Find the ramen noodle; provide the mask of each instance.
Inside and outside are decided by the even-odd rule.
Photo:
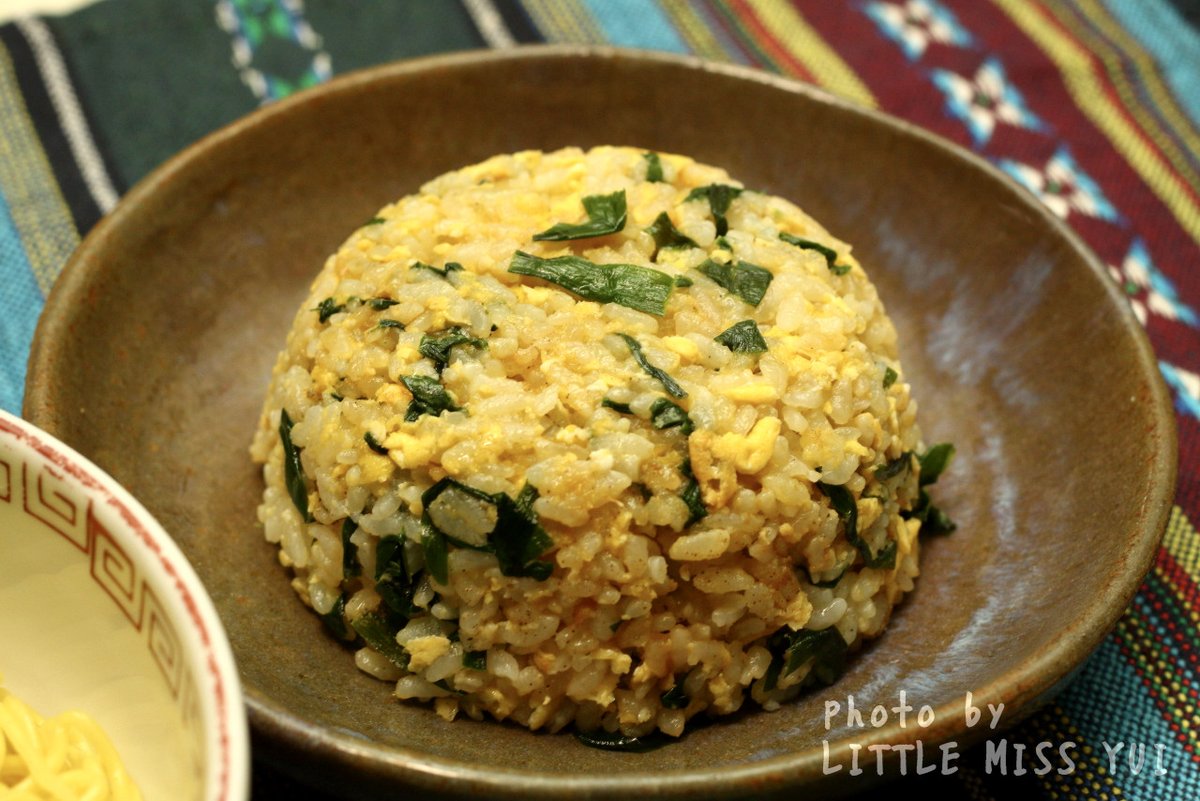
[[[74,801],[81,798],[90,801],[140,801],[142,796],[125,769],[110,740],[93,718],[79,711],[70,711],[45,719],[27,704],[7,691],[0,675],[0,796],[32,800],[51,799],[58,801]]]

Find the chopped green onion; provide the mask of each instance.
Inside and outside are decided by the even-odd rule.
[[[285,408],[280,410],[280,418],[279,433],[284,452],[285,485],[294,504],[306,523],[313,522],[313,517],[310,511],[308,501],[308,491],[298,449],[293,444],[291,438],[291,431],[293,423]]]
[[[351,625],[368,645],[402,669],[407,669],[410,659],[408,652],[394,639],[398,629],[394,630],[385,618],[379,612],[368,612],[352,621]]]
[[[905,451],[898,457],[878,467],[874,471],[874,475],[877,480],[881,481],[885,481],[895,477],[911,469],[914,453],[911,451]]]
[[[633,337],[623,333],[618,333],[628,346],[635,360],[647,374],[659,381],[669,394],[677,398],[687,397],[687,392],[664,371],[650,363],[645,356],[641,344]]]
[[[375,577],[375,589],[387,606],[393,611],[407,618],[415,615],[419,611],[413,602],[416,585],[407,568],[404,556],[404,538],[397,535],[389,535],[382,538],[377,546]]]
[[[676,229],[666,211],[660,213],[651,225],[644,230],[652,236],[655,243],[655,250],[651,257],[652,261],[656,260],[659,252],[663,249],[669,248],[698,247],[696,242]]]
[[[455,326],[439,333],[423,335],[418,348],[420,353],[434,362],[435,367],[440,374],[449,363],[451,350],[456,346],[466,344],[478,348],[487,348],[487,341],[470,336],[461,327]]]
[[[684,288],[692,286],[694,283],[692,279],[686,276],[680,275],[675,276],[675,287]]]
[[[767,345],[760,332],[754,320],[748,319],[735,324],[718,335],[714,339],[734,352],[759,353],[767,351]]]
[[[835,578],[822,581],[816,581],[809,570],[805,567],[801,567],[805,575],[807,581],[815,587],[828,589],[836,587],[837,585],[849,570],[850,566],[848,563]]]
[[[483,650],[481,651],[471,651],[466,653],[463,658],[463,667],[468,669],[481,671],[486,669],[487,651]]]
[[[641,157],[646,161],[646,169],[645,180],[648,182],[663,182],[664,176],[661,159],[658,153],[652,152],[644,152]]]
[[[386,456],[390,451],[378,441],[371,432],[367,431],[364,435],[364,440],[370,450],[380,455]]]
[[[606,397],[601,402],[601,406],[612,409],[621,414],[633,414],[629,404],[616,402]]]
[[[318,313],[318,319],[319,323],[323,324],[327,322],[331,316],[344,310],[346,304],[337,304],[331,296],[321,301],[314,310]]]
[[[889,389],[895,382],[898,378],[898,374],[894,369],[887,365],[882,382],[882,386],[884,390]]]
[[[721,263],[708,259],[696,269],[720,286],[754,306],[759,306],[773,278],[772,273],[764,268],[744,261]]]
[[[438,268],[420,261],[416,261],[411,265],[411,269],[423,269],[431,272],[445,279],[448,279],[449,273],[464,270],[463,266],[459,263],[454,261],[446,262],[443,268]]]
[[[708,513],[702,499],[700,486],[691,467],[690,458],[684,458],[680,468],[685,484],[680,496],[689,510],[689,515],[684,527],[689,527],[696,522],[705,517]]]
[[[694,425],[686,411],[676,404],[665,398],[659,398],[652,404],[650,411],[652,425],[657,429],[666,429],[678,426],[685,435],[694,432]]]
[[[552,564],[538,558],[553,546],[553,541],[540,524],[533,507],[539,492],[527,483],[514,500],[504,493],[488,493],[446,476],[422,494],[422,503],[426,510],[423,520],[447,542],[447,533],[440,531],[429,518],[428,507],[446,490],[453,488],[477,499],[495,505],[496,519],[493,529],[487,534],[487,544],[477,549],[495,553],[502,575],[534,578],[540,581],[549,577],[554,569]]]
[[[545,259],[518,250],[512,260],[508,272],[520,275],[534,276],[558,285],[587,300],[603,303],[611,302],[658,316],[665,314],[666,303],[674,284],[671,276],[658,270],[629,264],[598,264],[576,256],[569,255]]]
[[[895,540],[889,540],[886,546],[880,549],[878,553],[872,554],[869,544],[859,536],[857,529],[857,503],[848,489],[843,485],[836,485],[818,481],[816,484],[830,501],[831,505],[843,523],[847,541],[859,550],[867,567],[891,569],[895,567],[897,544]]]
[[[716,227],[716,234],[721,237],[728,232],[728,223],[725,216],[733,199],[739,196],[744,190],[738,187],[714,183],[707,186],[695,188],[686,196],[685,202],[700,199],[707,199]]]
[[[422,517],[422,545],[424,552],[426,568],[430,576],[443,585],[448,584],[448,543],[445,535],[431,524],[427,514]]]
[[[683,688],[684,681],[680,680],[670,689],[660,695],[660,700],[663,707],[669,709],[684,709],[689,705],[690,700]]]
[[[919,482],[920,486],[927,486],[936,482],[951,460],[956,451],[952,443],[940,443],[929,448],[926,452],[918,457],[920,465],[920,477]]]
[[[391,319],[383,319],[377,323],[376,328],[383,329],[390,329],[405,330],[405,325],[399,321]]]
[[[732,245],[725,236],[717,236],[714,243],[717,247],[725,250],[732,251],[733,249]]]
[[[429,414],[433,416],[440,416],[443,411],[460,411],[461,407],[455,405],[453,398],[438,379],[425,376],[403,376],[400,380],[413,395],[413,399],[408,408],[405,415],[405,420],[410,422],[417,419],[424,414]]]
[[[357,524],[350,516],[343,520],[341,531],[341,538],[343,550],[343,579],[355,578],[361,574],[361,568],[357,556],[357,547],[353,542],[351,538],[357,529]]]
[[[826,685],[834,683],[844,670],[847,645],[835,626],[819,631],[804,630],[792,631],[785,627],[776,632],[768,641],[768,649],[774,655],[764,683],[764,690],[773,690],[779,678],[786,677],[809,661],[813,662],[810,675]]]
[[[825,257],[828,269],[836,275],[844,275],[850,271],[851,266],[845,263],[837,264],[838,254],[833,250],[817,242],[786,233],[781,232],[778,237],[784,241],[800,248],[816,251]]]
[[[624,189],[608,195],[594,195],[582,197],[582,203],[588,218],[587,222],[579,224],[559,223],[544,231],[533,235],[534,241],[558,241],[573,240],[603,236],[618,232],[624,228],[626,221],[626,197]]]
[[[346,600],[346,593],[341,593],[335,602],[334,606],[326,613],[320,615],[321,620],[332,633],[340,639],[350,639],[349,631],[346,625],[344,615]]]
[[[918,519],[922,523],[921,534],[947,534],[955,530],[957,526],[945,512],[932,503],[926,487],[936,482],[951,460],[955,452],[954,446],[949,443],[942,443],[931,447],[925,453],[918,456],[920,466],[918,498],[912,510],[907,512],[906,517]]]
[[[377,216],[370,218],[365,224],[364,222],[364,227],[367,226],[377,225],[386,222],[386,218]]]
[[[366,303],[370,308],[377,311],[381,311],[398,304],[399,301],[381,297],[377,297],[366,300]]]

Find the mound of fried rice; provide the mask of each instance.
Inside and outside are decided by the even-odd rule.
[[[502,155],[437,178],[355,230],[317,275],[277,360],[252,452],[266,479],[259,519],[298,595],[356,650],[357,667],[395,685],[396,697],[430,701],[440,716],[506,719],[534,729],[680,735],[692,716],[737,711],[748,698],[770,710],[816,681],[833,681],[847,653],[881,632],[918,573],[919,431],[890,323],[875,289],[849,249],[789,201],[747,189],[720,169],[681,156],[618,146]],[[537,235],[616,214],[585,203],[622,194],[624,220],[614,232],[555,239]],[[627,273],[668,294],[660,309],[621,294]],[[577,279],[603,285],[592,291],[545,271],[568,263]],[[540,265],[544,272],[513,272],[516,263]]]

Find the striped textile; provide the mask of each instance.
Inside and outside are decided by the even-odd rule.
[[[347,3],[334,0],[104,0],[63,17],[23,19],[0,27],[0,382],[0,407],[19,411],[30,338],[46,294],[69,252],[126,188],[183,146],[240,115],[340,72],[388,60],[442,51],[548,42],[602,43],[696,55],[788,75],[920,125],[991,160],[1073,227],[1108,266],[1150,338],[1176,403],[1182,465],[1176,503],[1156,564],[1119,625],[1054,704],[1006,735],[1011,744],[1075,743],[1073,772],[1036,775],[1032,757],[1025,771],[985,772],[983,757],[964,753],[957,774],[912,782],[972,799],[1193,799],[1200,798],[1200,537],[1200,282],[1200,2],[1196,0],[485,0],[400,0],[388,3]],[[255,797],[278,795],[287,779],[259,774]]]

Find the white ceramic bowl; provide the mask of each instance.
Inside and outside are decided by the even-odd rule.
[[[92,715],[110,737],[146,801],[240,801],[248,797],[249,746],[242,692],[226,634],[200,581],[175,544],[141,504],[91,462],[27,422],[0,411],[0,670],[6,688],[46,717],[74,708]]]

